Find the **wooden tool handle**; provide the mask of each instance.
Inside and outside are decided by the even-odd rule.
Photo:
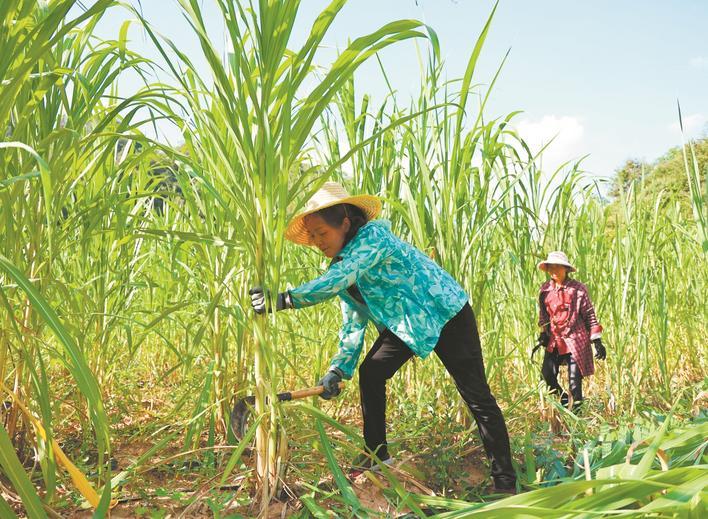
[[[324,392],[324,386],[317,386],[315,387],[309,388],[286,393],[282,393],[278,395],[279,401],[295,400],[313,396],[319,395]],[[339,382],[338,385],[341,391],[345,386],[344,382]]]

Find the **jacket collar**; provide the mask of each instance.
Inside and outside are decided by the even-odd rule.
[[[547,280],[541,287],[541,292],[549,292],[556,288],[555,284],[552,279]],[[577,281],[572,278],[566,278],[565,282],[561,285],[564,289],[571,288],[578,288]]]
[[[359,245],[361,241],[365,240],[368,233],[371,229],[378,228],[382,228],[390,232],[391,226],[391,221],[384,219],[377,219],[368,222],[358,230],[357,234],[345,245],[338,255],[334,257],[330,265],[339,261],[351,251],[351,250]]]
[[[553,280],[549,279],[542,286],[540,290],[543,292],[548,292],[557,289]],[[563,284],[560,288],[567,289],[575,286],[576,280],[571,278],[567,278]]]

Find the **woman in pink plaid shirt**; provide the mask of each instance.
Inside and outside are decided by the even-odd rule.
[[[591,343],[595,346],[595,358],[603,361],[606,357],[606,351],[601,340],[602,328],[598,321],[585,285],[568,277],[568,273],[576,271],[563,252],[558,251],[549,253],[548,259],[538,264],[538,268],[550,274],[550,279],[541,286],[539,296],[539,325],[542,329],[535,352],[542,345],[545,349],[542,370],[542,376],[552,393],[560,395],[563,406],[569,405],[569,397],[559,384],[557,378],[561,365],[568,365],[569,387],[573,409],[577,410],[583,400],[582,387],[582,378],[594,374],[594,364]]]

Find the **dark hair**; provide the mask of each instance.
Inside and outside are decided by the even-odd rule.
[[[350,228],[345,237],[345,245],[355,236],[359,229],[368,222],[366,215],[362,209],[352,204],[345,203],[339,204],[324,208],[311,214],[319,215],[328,225],[335,227],[340,227],[346,217],[350,219]]]

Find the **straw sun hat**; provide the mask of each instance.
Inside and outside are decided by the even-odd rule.
[[[343,186],[336,182],[326,182],[310,199],[305,205],[304,209],[292,219],[285,231],[285,237],[292,242],[303,245],[313,245],[310,234],[305,226],[305,217],[319,210],[339,204],[350,204],[359,207],[363,212],[368,220],[375,218],[381,210],[381,202],[378,197],[371,195],[364,195],[350,196]]]
[[[537,265],[540,270],[546,271],[546,266],[549,264],[553,264],[562,265],[568,267],[570,272],[574,272],[577,270],[573,266],[569,261],[565,253],[559,251],[549,252],[548,258]]]

